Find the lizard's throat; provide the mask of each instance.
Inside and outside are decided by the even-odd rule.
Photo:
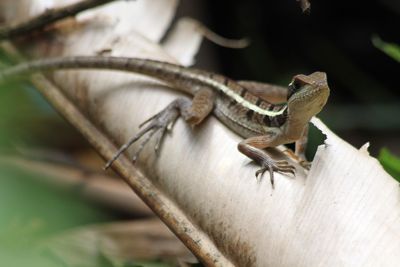
[[[320,112],[324,106],[326,102],[327,97],[321,95],[317,95],[319,96],[309,99],[300,98],[295,101],[288,101],[287,111],[288,113],[287,120],[284,126],[284,131],[287,137],[292,140],[296,140],[300,138],[305,126],[307,125],[311,118]]]
[[[291,111],[289,106],[288,109],[288,115],[286,123],[284,125],[283,130],[285,134],[286,137],[290,140],[294,141],[300,138],[305,126],[307,125],[310,120],[312,116],[313,115],[309,116],[306,112],[302,114],[301,110],[296,110],[296,112]]]

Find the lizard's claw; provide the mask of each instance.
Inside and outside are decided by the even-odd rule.
[[[301,160],[299,163],[301,166],[307,170],[310,170],[311,168],[312,163],[304,159],[305,160]]]
[[[262,168],[258,170],[257,170],[255,174],[258,181],[260,180],[264,173],[268,170],[270,175],[270,179],[273,190],[274,188],[274,171],[284,173],[290,173],[295,176],[295,167],[291,165],[285,160],[279,160],[275,161],[271,159],[267,158],[269,159],[264,159],[262,163],[261,162]]]
[[[154,149],[156,153],[158,153],[161,143],[165,134],[167,130],[176,120],[180,114],[176,107],[176,103],[173,102],[160,112],[151,117],[138,126],[142,129],[123,145],[120,148],[110,160],[105,164],[105,169],[109,168],[114,161],[126,150],[134,143],[147,134],[147,135],[142,142],[132,157],[132,161],[135,163],[140,154],[145,146],[156,133],[158,133]],[[142,127],[147,124],[143,129]]]

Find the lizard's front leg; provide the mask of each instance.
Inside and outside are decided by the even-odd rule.
[[[120,148],[110,160],[105,164],[105,169],[109,168],[114,161],[126,150],[134,143],[143,137],[144,138],[138,149],[135,153],[132,159],[134,163],[145,146],[156,133],[156,143],[154,149],[157,154],[161,143],[167,129],[171,128],[178,117],[182,116],[192,127],[200,123],[209,115],[213,108],[214,102],[214,94],[209,88],[202,88],[197,91],[192,100],[185,98],[177,98],[161,111],[140,124],[139,128],[143,128],[124,144]]]
[[[309,126],[308,123],[304,128],[304,129],[301,136],[295,143],[295,149],[294,153],[291,149],[287,148],[284,152],[284,153],[293,158],[297,160],[301,166],[308,170],[311,168],[311,162],[309,162],[306,158],[305,154],[308,142],[308,138]]]
[[[298,158],[300,165],[307,169],[310,169],[311,165],[311,161],[310,163],[306,158],[305,154],[308,142],[308,136],[309,128],[309,124],[307,124],[304,129],[302,135],[295,143],[295,156]]]
[[[262,166],[263,167],[256,172],[256,179],[260,175],[262,176],[267,170],[269,171],[271,184],[274,189],[274,171],[285,173],[290,173],[295,174],[295,168],[291,165],[285,160],[275,160],[270,157],[264,149],[270,147],[274,147],[278,145],[277,139],[277,134],[272,133],[267,135],[252,137],[244,140],[238,144],[239,151]]]

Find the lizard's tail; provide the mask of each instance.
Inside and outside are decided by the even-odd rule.
[[[117,70],[137,73],[156,78],[160,80],[174,85],[174,87],[192,95],[193,86],[188,86],[187,82],[192,79],[195,84],[196,80],[187,75],[185,71],[183,71],[184,67],[179,65],[153,60],[136,58],[120,57],[79,56],[76,57],[60,57],[36,60],[23,63],[17,65],[0,71],[0,83],[1,83],[9,79],[41,71],[75,69],[92,69]]]

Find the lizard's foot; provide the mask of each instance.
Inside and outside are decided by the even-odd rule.
[[[261,169],[258,170],[255,174],[258,181],[259,181],[261,176],[267,171],[269,171],[272,188],[274,188],[274,171],[282,173],[290,173],[295,176],[295,167],[290,164],[285,160],[275,160],[264,150],[254,146],[253,144],[259,145],[263,141],[269,141],[265,140],[270,136],[258,136],[252,137],[243,141],[239,143],[238,147],[239,151],[260,165],[261,165]]]
[[[155,146],[154,147],[155,152],[158,153],[162,140],[167,130],[169,130],[172,128],[173,124],[180,115],[179,110],[177,106],[177,101],[173,101],[173,102],[160,112],[151,117],[138,126],[143,129],[133,136],[130,140],[120,147],[120,148],[110,160],[106,164],[104,168],[106,169],[110,167],[113,162],[126,150],[134,143],[147,134],[140,145],[137,150],[132,157],[132,161],[135,163],[141,152],[145,146],[156,133],[157,133]],[[142,127],[148,125],[143,128]]]
[[[274,188],[274,171],[282,173],[290,173],[295,176],[295,167],[290,164],[285,160],[276,160],[276,161],[270,158],[264,158],[262,162],[259,163],[262,165],[262,168],[256,171],[255,175],[258,182],[266,171],[269,171],[270,176],[270,180],[273,190]]]

